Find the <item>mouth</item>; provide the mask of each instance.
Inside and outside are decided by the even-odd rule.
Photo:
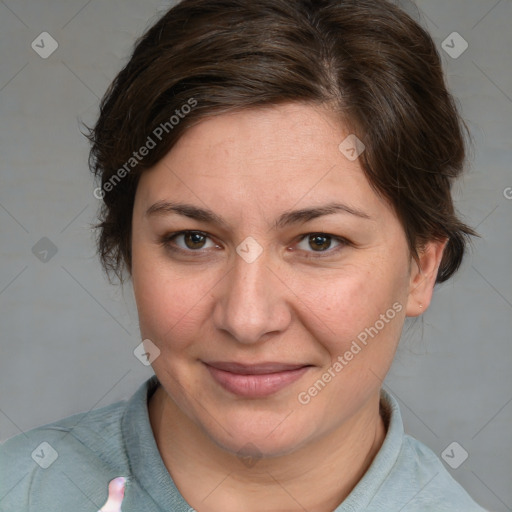
[[[238,396],[250,398],[261,398],[276,393],[300,379],[313,365],[268,362],[255,364],[243,364],[236,362],[204,362],[205,365],[214,381],[227,391]]]

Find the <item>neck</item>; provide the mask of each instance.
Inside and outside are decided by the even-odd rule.
[[[331,512],[345,499],[367,470],[382,444],[386,434],[386,427],[379,413],[379,393],[372,397],[358,415],[340,427],[289,454],[278,457],[242,460],[235,454],[228,452],[217,445],[194,423],[182,412],[160,385],[151,398],[149,404],[149,416],[155,439],[163,461],[175,484],[186,501],[200,512],[232,512],[243,510],[250,512],[290,512],[300,510]],[[261,497],[264,488],[264,504]]]

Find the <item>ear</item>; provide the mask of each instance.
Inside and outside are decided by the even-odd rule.
[[[406,316],[413,317],[419,316],[426,311],[430,304],[438,271],[448,239],[445,239],[440,241],[436,240],[429,241],[418,252],[418,263],[412,257],[409,287],[409,291],[406,309]]]

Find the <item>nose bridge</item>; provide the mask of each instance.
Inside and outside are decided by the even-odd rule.
[[[277,331],[285,328],[288,317],[285,304],[281,296],[283,292],[270,268],[269,253],[263,250],[254,260],[254,251],[251,257],[250,251],[256,250],[254,246],[248,246],[241,243],[238,249],[233,268],[228,275],[222,294],[216,306],[222,310],[215,315],[218,319],[217,327],[229,332],[241,343],[256,343],[268,332]]]

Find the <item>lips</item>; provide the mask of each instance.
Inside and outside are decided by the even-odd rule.
[[[243,364],[236,362],[207,362],[205,365],[213,379],[223,388],[229,392],[236,395],[248,398],[261,398],[276,393],[301,378],[309,369],[311,365],[269,362],[254,364]]]
[[[271,363],[249,364],[243,364],[232,362],[211,362],[206,364],[214,368],[232,373],[244,375],[259,375],[277,373],[294,370],[310,365],[298,364],[290,364],[270,362]]]

